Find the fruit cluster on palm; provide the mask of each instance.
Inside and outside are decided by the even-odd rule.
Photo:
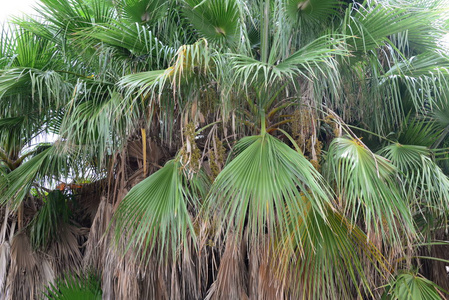
[[[0,299],[58,298],[68,294],[120,299],[441,299],[449,288],[445,265],[449,265],[449,248],[446,244],[449,208],[448,146],[449,118],[449,53],[443,40],[448,32],[448,3],[442,0],[422,1],[382,0],[355,1],[317,0],[115,0],[41,0],[35,17],[15,20],[2,35],[0,47]],[[32,145],[51,134],[56,141]]]

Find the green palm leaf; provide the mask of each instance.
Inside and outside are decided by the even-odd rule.
[[[310,211],[307,218],[299,224],[295,230],[299,231],[301,239],[294,238],[292,243],[296,249],[295,256],[297,264],[292,266],[290,261],[276,260],[276,264],[280,265],[287,264],[287,268],[292,268],[293,280],[299,289],[304,289],[303,295],[307,295],[308,299],[353,299],[364,294],[376,298],[376,291],[370,288],[375,285],[367,270],[372,269],[378,278],[389,279],[391,267],[383,256],[380,250],[370,242],[368,238],[359,227],[352,224],[339,212],[328,209],[324,218]],[[286,257],[285,252],[279,257]]]
[[[181,169],[182,166],[179,161],[173,160],[166,163],[165,166],[132,188],[120,203],[114,216],[116,224],[116,238],[117,242],[122,236],[129,236],[126,250],[132,247],[142,250],[147,250],[151,253],[156,246],[161,259],[171,257],[175,260],[177,256],[176,253],[182,244],[186,245],[188,236],[195,238],[196,235],[190,211],[198,209],[200,194],[205,191],[206,182],[200,174],[189,181]],[[165,251],[171,251],[167,256]]]
[[[267,229],[271,239],[286,233],[294,235],[299,233],[291,230],[291,224],[299,223],[299,219],[305,219],[310,204],[318,214],[325,215],[326,208],[330,203],[330,195],[325,183],[318,172],[314,168],[302,155],[267,133],[261,135],[243,138],[235,147],[238,154],[223,170],[218,176],[213,184],[208,200],[209,209],[217,213],[220,223],[225,227],[226,231],[235,231],[240,238],[246,225],[252,242],[259,242]],[[303,198],[309,200],[303,202]]]
[[[296,21],[300,18],[310,22],[317,23],[322,22],[327,19],[331,16],[337,14],[342,2],[334,0],[289,0],[284,3],[287,15],[294,21]]]
[[[102,299],[102,294],[100,278],[97,278],[94,274],[89,274],[80,276],[76,274],[67,274],[56,279],[55,283],[51,283],[45,287],[45,291],[43,293],[46,299],[73,300],[98,300]]]
[[[11,64],[12,67],[43,69],[47,68],[51,65],[57,65],[58,61],[55,56],[56,46],[55,44],[46,39],[41,38],[31,32],[18,27],[18,28],[14,30],[13,34],[17,35],[12,46],[14,50],[14,59]]]
[[[385,158],[375,154],[355,140],[344,138],[337,138],[331,143],[327,157],[327,176],[330,182],[335,182],[337,195],[341,206],[349,217],[350,222],[356,223],[363,220],[367,227],[368,232],[375,232],[387,239],[400,243],[400,233],[404,232],[409,235],[413,235],[415,231],[410,210],[397,185],[397,175],[396,168]]]
[[[237,0],[211,0],[207,1],[199,0],[184,0],[185,5],[183,11],[196,30],[204,37],[208,40],[220,43],[226,43],[230,44],[237,41],[240,37],[239,35],[240,31],[240,12]]]
[[[418,78],[423,75],[428,75],[440,71],[446,74],[449,67],[448,57],[445,53],[439,52],[427,52],[422,54],[414,56],[407,60],[400,61],[390,68],[385,74],[386,77],[393,76],[413,77]]]
[[[368,51],[376,48],[386,42],[389,42],[389,36],[403,32],[405,27],[410,30],[418,29],[423,25],[420,20],[427,20],[430,15],[427,11],[422,12],[421,18],[417,17],[417,13],[398,6],[389,6],[374,2],[366,7],[360,6],[350,6],[347,10],[346,17],[343,26],[343,33],[354,37],[347,40],[355,51]]]
[[[436,284],[429,280],[423,277],[414,274],[404,273],[396,277],[395,280],[390,283],[388,289],[382,297],[382,300],[438,300],[443,299],[443,295],[440,291],[440,288]]]
[[[6,158],[1,157],[0,160],[7,160],[11,159],[13,160],[18,158],[19,154],[28,143],[37,135],[42,132],[45,122],[38,119],[37,116],[27,116],[23,115],[18,117],[0,118],[0,132],[2,132],[0,139],[0,151],[2,151],[6,154]],[[13,163],[18,166],[17,162]]]
[[[81,31],[77,34],[86,42],[90,45],[96,45],[99,41],[118,50],[117,54],[122,53],[123,57],[128,59],[133,58],[134,62],[139,62],[139,68],[142,68],[141,64],[146,61],[150,67],[161,68],[166,67],[174,55],[176,50],[173,48],[163,45],[161,41],[156,37],[154,33],[145,26],[133,23],[129,24],[125,22],[120,22],[116,21],[103,24]]]
[[[65,81],[61,75],[52,70],[44,71],[32,68],[14,68],[7,70],[0,70],[0,107],[8,106],[9,110],[14,110],[22,112],[29,112],[35,110],[48,110],[52,107],[61,107],[68,99],[71,85]],[[15,97],[15,101],[9,101],[11,96]]]
[[[449,205],[449,179],[431,158],[431,153],[429,149],[421,146],[411,145],[392,144],[382,149],[380,153],[386,158],[390,160],[401,172],[402,182],[409,199],[417,204],[422,208],[426,207],[433,211],[438,215],[442,214],[446,216]]]
[[[17,209],[20,204],[30,191],[30,190],[36,182],[42,183],[48,183],[55,179],[66,179],[71,170],[70,167],[75,165],[72,161],[73,159],[66,153],[61,152],[58,146],[53,145],[40,152],[4,177],[0,177],[0,204],[2,205],[9,204],[13,210]]]
[[[138,98],[140,95],[145,96],[149,93],[154,90],[156,84],[163,87],[168,79],[170,78],[170,73],[171,69],[167,70],[158,70],[143,72],[127,75],[121,78],[118,84],[123,88],[127,90],[126,92],[128,96]],[[137,95],[133,94],[137,91]]]
[[[127,97],[137,98],[142,96],[145,97],[152,91],[161,95],[168,82],[173,90],[178,90],[182,84],[194,84],[194,80],[189,81],[189,79],[199,78],[203,75],[208,73],[212,67],[214,62],[210,54],[207,41],[202,39],[191,45],[184,45],[179,48],[174,56],[172,65],[164,70],[156,70],[132,74],[122,77],[118,83],[123,88],[125,88]]]
[[[279,62],[276,58],[270,56],[270,62],[265,63],[245,55],[237,54],[230,54],[231,62],[237,78],[241,80],[242,86],[248,86],[255,82],[261,82],[268,86],[277,81],[289,80],[293,82],[299,77],[304,77],[309,79],[313,78],[318,74],[323,74],[330,77],[335,77],[334,72],[337,66],[334,60],[335,56],[345,56],[349,54],[344,48],[342,43],[344,39],[326,35],[319,38],[300,49],[283,60]]]
[[[126,138],[123,134],[125,132],[132,132],[135,128],[135,124],[132,120],[139,115],[141,106],[123,99],[119,93],[108,90],[108,88],[100,84],[93,87],[80,93],[83,98],[79,99],[74,98],[67,106],[66,116],[63,118],[59,134],[69,142],[65,145],[72,148],[76,147],[79,152],[91,157],[96,157],[100,165],[104,164],[107,157],[122,146]],[[105,90],[109,92],[105,99]]]
[[[408,115],[403,122],[402,127],[399,131],[396,140],[398,143],[408,145],[415,145],[428,147],[432,147],[437,141],[439,137],[442,133],[442,130],[438,128],[437,124],[429,118],[412,118]]]
[[[126,14],[126,15],[132,22],[154,24],[162,17],[166,14],[167,10],[167,6],[169,1],[161,0],[122,0],[120,4],[120,1],[118,7],[123,10]]]
[[[44,199],[44,204],[30,223],[30,242],[33,248],[33,249],[46,250],[49,245],[53,242],[58,242],[58,235],[61,234],[61,228],[69,224],[69,220],[70,210],[68,204],[70,198],[59,190],[55,190],[48,193]]]
[[[45,20],[54,25],[65,30],[68,33],[75,33],[81,29],[91,27],[95,24],[106,23],[110,21],[115,13],[110,2],[108,1],[99,1],[95,0],[91,1],[75,0],[41,0],[42,3],[37,10],[45,19]]]

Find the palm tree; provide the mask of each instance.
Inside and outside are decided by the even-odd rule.
[[[284,0],[262,1],[217,0],[129,0],[111,1],[89,0],[41,0],[37,17],[15,21],[14,32],[1,38],[0,77],[0,169],[1,234],[0,239],[0,299],[34,298],[46,293],[78,293],[81,285],[70,284],[75,277],[82,281],[83,272],[98,274],[105,299],[349,299],[356,298],[415,299],[441,299],[449,288],[446,276],[436,275],[449,258],[444,254],[449,202],[449,179],[447,175],[447,50],[441,41],[448,31],[444,1],[384,1]],[[27,145],[41,133],[57,133],[58,141],[30,149]],[[26,269],[25,280],[17,274]]]

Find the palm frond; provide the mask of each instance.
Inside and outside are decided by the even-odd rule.
[[[91,1],[75,0],[41,0],[41,3],[36,10],[47,22],[51,23],[60,28],[65,30],[68,33],[74,33],[82,29],[93,26],[93,24],[97,24],[106,23],[110,21],[114,14],[114,11],[109,1],[99,1],[95,0]]]
[[[158,84],[164,87],[167,77],[168,79],[171,72],[171,68],[166,70],[158,70],[143,72],[127,75],[121,78],[119,83],[121,87],[127,89],[131,93],[137,90],[139,94],[144,95],[148,94],[154,87],[155,84]]]
[[[50,182],[54,179],[53,176],[63,179],[67,177],[70,171],[70,166],[75,166],[75,164],[70,163],[70,158],[66,157],[67,153],[61,153],[57,146],[52,146],[43,151],[24,163],[4,177],[0,177],[0,188],[1,194],[0,203],[3,205],[7,204],[11,206],[13,210],[17,209],[19,205],[28,193],[32,187],[38,180],[41,184],[46,181]]]
[[[441,42],[446,34],[446,31],[444,23],[444,18],[441,17],[441,13],[447,8],[447,3],[443,0],[430,1],[397,1],[397,3],[392,2],[392,4],[403,9],[405,8],[413,14],[420,16],[416,21],[421,25],[406,29],[407,30],[391,36],[390,38],[400,51],[406,54],[413,55],[419,54],[427,52],[442,51],[444,47]]]
[[[327,19],[333,15],[336,15],[343,2],[332,0],[287,0],[284,5],[287,14],[293,21],[297,21],[299,19],[304,19],[309,22],[314,23],[318,23],[322,22]]]
[[[403,31],[405,27],[410,30],[418,29],[422,25],[419,21],[418,13],[400,7],[384,5],[373,1],[372,4],[366,7],[360,6],[350,6],[347,10],[345,19],[343,25],[343,33],[353,37],[346,41],[357,51],[370,51],[389,41],[388,37]],[[422,19],[427,20],[426,15],[429,12],[422,12]]]
[[[160,0],[122,0],[115,5],[121,10],[122,10],[127,18],[128,18],[133,22],[144,24],[150,24],[150,25],[155,23],[166,14],[167,11],[168,1]]]
[[[51,283],[45,287],[44,295],[47,299],[76,300],[80,300],[84,299],[89,300],[98,300],[102,299],[102,295],[101,284],[98,278],[92,274],[85,275],[81,276],[74,274],[68,274],[64,276],[56,279],[55,283]]]
[[[393,66],[389,68],[381,78],[379,84],[390,88],[390,96],[398,102],[402,99],[395,99],[404,87],[416,111],[425,113],[428,108],[432,109],[440,103],[442,98],[446,97],[446,93],[447,77],[449,68],[448,61],[448,56],[441,52],[435,51],[431,53],[426,53],[411,57],[410,59],[398,59]],[[423,91],[432,91],[428,93],[423,93]]]
[[[358,141],[346,138],[337,138],[331,143],[327,157],[327,178],[336,184],[336,192],[341,206],[351,223],[356,223],[363,220],[366,225],[368,232],[375,232],[384,238],[402,244],[400,234],[404,233],[409,236],[413,236],[415,232],[411,214],[408,204],[401,196],[400,190],[397,184],[397,175],[395,167],[385,158],[373,153]]]
[[[200,35],[208,40],[224,44],[224,43],[231,44],[239,40],[240,38],[240,11],[238,5],[238,1],[234,0],[226,0],[222,1],[218,0],[207,1],[195,0],[184,0],[185,3],[183,12],[187,17],[194,27],[200,34]]]
[[[446,73],[449,68],[448,57],[445,53],[439,52],[433,51],[435,52],[428,53],[428,52],[414,56],[407,60],[400,61],[390,68],[385,74],[386,77],[393,76],[415,77],[417,78],[423,75],[428,75],[440,71]]]
[[[403,187],[411,202],[417,204],[417,207],[423,208],[426,207],[437,215],[447,215],[447,207],[449,207],[449,179],[432,159],[430,150],[425,147],[413,145],[392,144],[386,147],[380,152],[383,156],[391,161],[400,171]]]
[[[303,156],[267,133],[257,136],[245,137],[235,146],[239,154],[223,169],[213,183],[208,200],[208,209],[218,215],[219,224],[224,227],[226,232],[235,232],[237,238],[241,238],[244,228],[247,227],[251,243],[258,243],[267,230],[271,240],[275,239],[286,232],[292,235],[298,234],[298,232],[292,232],[290,224],[300,218],[305,219],[310,204],[319,215],[325,215],[326,207],[331,204],[329,191],[321,176]],[[308,198],[309,204],[301,201],[302,197]],[[239,150],[242,146],[244,150]]]
[[[428,147],[430,148],[435,144],[442,133],[441,130],[433,120],[425,117],[419,118],[412,118],[409,114],[405,119],[402,124],[402,128],[398,132],[396,138],[397,142],[401,144],[408,145],[416,145]]]
[[[436,284],[429,280],[421,276],[410,273],[404,273],[399,275],[389,284],[388,289],[382,297],[382,300],[412,300],[421,299],[438,300],[443,299],[443,294],[440,289]]]
[[[67,106],[67,111],[66,116],[62,121],[59,134],[68,142],[64,144],[68,150],[73,149],[77,149],[79,154],[83,154],[87,157],[94,157],[97,161],[99,165],[104,165],[108,156],[122,147],[126,139],[125,132],[133,132],[135,124],[132,120],[139,117],[141,105],[129,101],[125,101],[119,93],[113,91],[100,84],[99,85],[84,89],[82,85],[79,86],[79,97],[82,99],[74,98]]]
[[[430,113],[432,119],[436,127],[441,130],[441,134],[437,141],[435,142],[434,147],[438,147],[446,138],[449,131],[449,106],[446,99],[447,99],[443,94],[438,100],[438,101]]]
[[[3,118],[0,119],[0,131],[2,134],[0,137],[0,151],[3,151],[6,157],[1,157],[0,160],[7,161],[11,170],[20,163],[16,161],[26,145],[30,143],[33,138],[44,130],[45,126],[45,121],[39,119],[34,115],[29,116],[25,115],[20,116]]]
[[[181,46],[177,51],[171,66],[164,70],[157,70],[127,75],[121,78],[118,84],[127,90],[126,96],[135,98],[142,97],[146,97],[151,91],[160,95],[169,82],[173,91],[179,90],[182,84],[187,83],[193,84],[189,79],[195,79],[195,77],[199,77],[203,74],[207,74],[210,69],[214,67],[207,41],[202,39],[193,44]],[[135,90],[138,93],[134,94]]]
[[[281,260],[279,265],[277,258],[274,263],[282,268],[290,268],[293,284],[299,293],[303,297],[311,299],[351,299],[364,295],[376,298],[380,297],[372,287],[376,285],[373,281],[373,272],[384,281],[391,279],[391,267],[383,256],[381,250],[376,247],[359,227],[350,223],[341,213],[328,208],[325,219],[311,211],[307,214],[307,218],[295,225],[300,234],[301,239],[293,238],[292,243],[295,247],[295,257],[296,263],[292,264],[288,261]],[[282,253],[281,257],[285,257],[287,253]]]
[[[270,57],[271,62],[265,63],[250,57],[239,54],[230,54],[231,61],[236,77],[241,80],[241,86],[248,86],[252,84],[261,82],[267,86],[271,85],[275,82],[291,81],[295,84],[295,80],[299,77],[310,79],[321,73],[327,76],[333,72],[337,68],[337,64],[333,57],[338,56],[345,56],[349,54],[342,46],[343,39],[330,36],[323,36],[305,46],[282,61],[276,62],[276,57]]]
[[[0,34],[0,69],[5,69],[3,68],[9,67],[14,59],[14,52],[13,50],[16,43],[14,39],[9,32],[13,30],[14,27],[10,24],[6,24],[4,23],[0,25],[1,29]]]
[[[141,68],[142,62],[146,62],[150,68],[162,68],[167,66],[175,53],[175,49],[168,46],[163,45],[156,35],[145,26],[137,24],[129,24],[125,22],[120,22],[116,21],[103,24],[78,32],[78,35],[84,40],[80,41],[96,47],[98,41],[117,49],[117,54],[122,53],[122,56],[126,57],[137,65],[135,66]]]
[[[30,242],[34,250],[35,249],[39,249],[46,250],[52,240],[57,240],[59,231],[59,228],[69,221],[69,217],[70,211],[68,207],[68,198],[60,191],[52,191],[46,195],[44,204],[32,221],[30,225]]]
[[[17,29],[13,34],[16,35],[14,51],[15,58],[11,66],[16,67],[41,69],[43,70],[51,65],[57,65],[57,60],[55,56],[56,45],[46,39],[43,39],[33,34],[32,32],[21,29]]]
[[[35,110],[41,111],[50,109],[50,107],[60,107],[65,104],[70,94],[70,84],[66,82],[62,76],[54,71],[43,71],[38,69],[28,68],[14,68],[0,71],[0,107],[4,107],[13,103],[14,106],[8,108],[17,112],[29,112]],[[16,101],[10,102],[10,97],[15,97]]]
[[[166,163],[165,166],[132,188],[119,205],[113,217],[116,223],[115,237],[118,242],[122,236],[130,236],[125,251],[132,247],[140,250],[147,250],[149,254],[154,250],[156,245],[160,259],[177,259],[177,252],[181,249],[183,244],[187,246],[187,239],[188,235],[195,239],[196,235],[190,211],[198,210],[201,192],[205,191],[205,182],[201,176],[188,180],[182,170],[182,166],[179,161],[173,160]]]

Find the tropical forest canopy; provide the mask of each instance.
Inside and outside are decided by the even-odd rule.
[[[443,299],[449,289],[445,266],[449,266],[448,224],[449,206],[449,49],[444,40],[449,32],[449,2],[442,0],[249,0],[40,0],[35,15],[5,23],[0,41],[0,299],[74,299],[280,299]],[[53,135],[52,142],[36,142]]]

